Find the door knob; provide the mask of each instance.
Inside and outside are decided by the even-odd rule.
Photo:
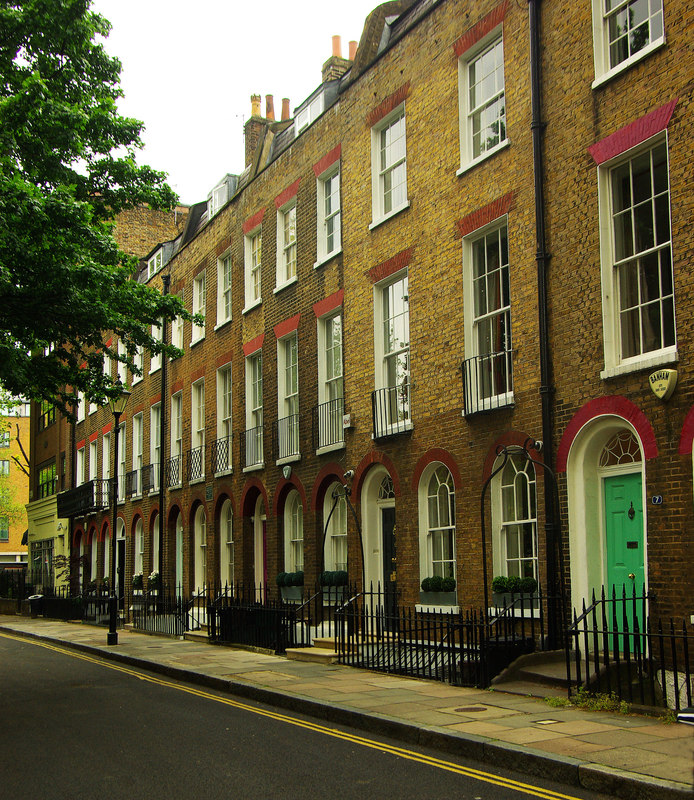
[[[633,506],[633,502],[632,502],[628,511],[628,516],[630,520],[633,520],[635,516],[635,510]]]
[[[635,580],[635,575],[632,571],[632,573],[629,573],[628,576],[632,581]]]

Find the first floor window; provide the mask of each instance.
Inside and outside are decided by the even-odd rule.
[[[220,578],[223,586],[233,586],[234,582],[234,563],[235,555],[234,550],[233,527],[233,514],[231,502],[228,498],[222,506],[220,517]]]
[[[505,92],[503,41],[502,36],[464,62],[465,75],[463,105],[466,114],[465,129],[462,133],[463,149],[463,163],[478,159],[506,141]]]
[[[440,465],[433,472],[427,482],[426,499],[427,550],[429,573],[426,577],[455,578],[455,500],[453,480],[450,472],[444,465]]]
[[[604,69],[612,69],[631,60],[647,47],[663,38],[663,13],[662,0],[594,0],[602,5],[601,13],[602,17],[601,23],[603,40],[600,44],[604,50]]]
[[[294,572],[303,571],[304,563],[303,505],[298,491],[294,490],[289,494],[285,507],[285,517],[284,521],[286,545],[285,552],[285,567],[287,572]]]
[[[328,173],[318,178],[317,187],[318,205],[317,212],[318,227],[317,231],[318,249],[318,262],[322,261],[340,250],[341,246],[340,176],[339,163],[332,167]]]
[[[507,576],[532,577],[537,578],[537,536],[536,503],[536,481],[534,467],[531,462],[517,455],[511,455],[501,473],[499,486],[500,496],[501,525],[499,545],[500,549],[500,559],[494,561],[500,565],[503,574]]]
[[[138,574],[142,575],[143,570],[144,550],[144,531],[142,519],[138,519],[135,526],[134,547],[134,574]]]
[[[262,231],[259,227],[257,230],[245,236],[245,305],[247,308],[252,306],[261,300],[261,279],[262,257]]]
[[[343,489],[338,482],[331,486],[326,494],[324,505],[324,518],[328,524],[325,533],[325,570],[334,570],[347,571],[348,556],[347,535],[347,507]]]
[[[278,288],[297,276],[297,244],[296,201],[292,200],[291,204],[280,210],[277,215],[277,273],[276,280]]]
[[[193,301],[192,310],[193,314],[201,315],[204,319],[206,309],[206,278],[204,270],[193,280]],[[205,324],[203,319],[202,324],[193,323],[191,343],[194,343],[205,336]]]
[[[407,202],[407,188],[406,165],[405,110],[403,105],[373,130],[373,191],[374,195],[373,212],[374,222],[405,206]]]
[[[217,302],[217,326],[232,319],[232,263],[231,254],[227,254],[218,259]]]

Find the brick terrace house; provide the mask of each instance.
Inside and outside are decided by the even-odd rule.
[[[402,0],[381,5],[368,16],[361,39],[345,59],[336,48],[315,91],[289,115],[288,101],[276,121],[270,96],[263,117],[257,96],[246,129],[246,165],[240,176],[226,176],[189,215],[185,231],[148,251],[140,279],[182,294],[188,308],[205,316],[204,326],[176,323],[164,332],[184,353],[166,365],[144,353],[121,433],[121,500],[116,534],[125,586],[133,574],[162,568],[164,581],[191,592],[209,582],[273,586],[277,572],[301,570],[312,587],[323,569],[346,569],[353,582],[398,587],[404,604],[431,609],[420,583],[434,574],[456,579],[450,609],[481,605],[483,574],[532,576],[556,590],[562,562],[573,604],[601,585],[629,583],[655,592],[661,612],[690,613],[693,592],[692,455],[694,431],[690,270],[692,194],[685,179],[691,167],[692,5],[685,2],[585,0],[572,4],[445,0]],[[108,410],[83,413],[66,453],[76,484],[107,475],[111,431]],[[111,533],[108,512],[98,509],[73,521],[72,548],[90,556],[92,578],[102,576]],[[558,475],[558,502],[547,470],[513,451],[504,462],[500,450],[541,439],[534,457]],[[648,376],[677,372],[677,387],[666,400],[655,397]],[[480,501],[485,484],[486,560],[483,564]]]
[[[26,527],[26,512],[24,507],[28,498],[28,477],[19,464],[26,465],[22,448],[29,448],[29,404],[22,400],[6,408],[0,409],[2,428],[0,432],[0,491],[7,494],[7,498],[3,498],[3,506],[0,510],[0,569],[25,569],[27,565]]]

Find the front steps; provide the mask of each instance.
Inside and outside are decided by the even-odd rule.
[[[564,650],[537,652],[521,656],[515,660],[512,664],[492,680],[492,688],[509,693],[542,698],[547,697],[567,697],[569,684],[566,672],[566,656]],[[572,662],[572,674],[576,668]]]
[[[313,641],[313,646],[309,647],[295,648],[288,648],[286,651],[286,657],[291,660],[301,661],[325,664],[330,664],[338,662],[338,654],[335,649],[335,641],[334,637],[316,637]]]

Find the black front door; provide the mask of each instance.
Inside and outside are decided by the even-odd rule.
[[[381,522],[383,542],[382,548],[383,556],[383,577],[384,609],[387,615],[397,615],[397,583],[396,560],[395,521],[395,507],[386,507],[381,509]]]

